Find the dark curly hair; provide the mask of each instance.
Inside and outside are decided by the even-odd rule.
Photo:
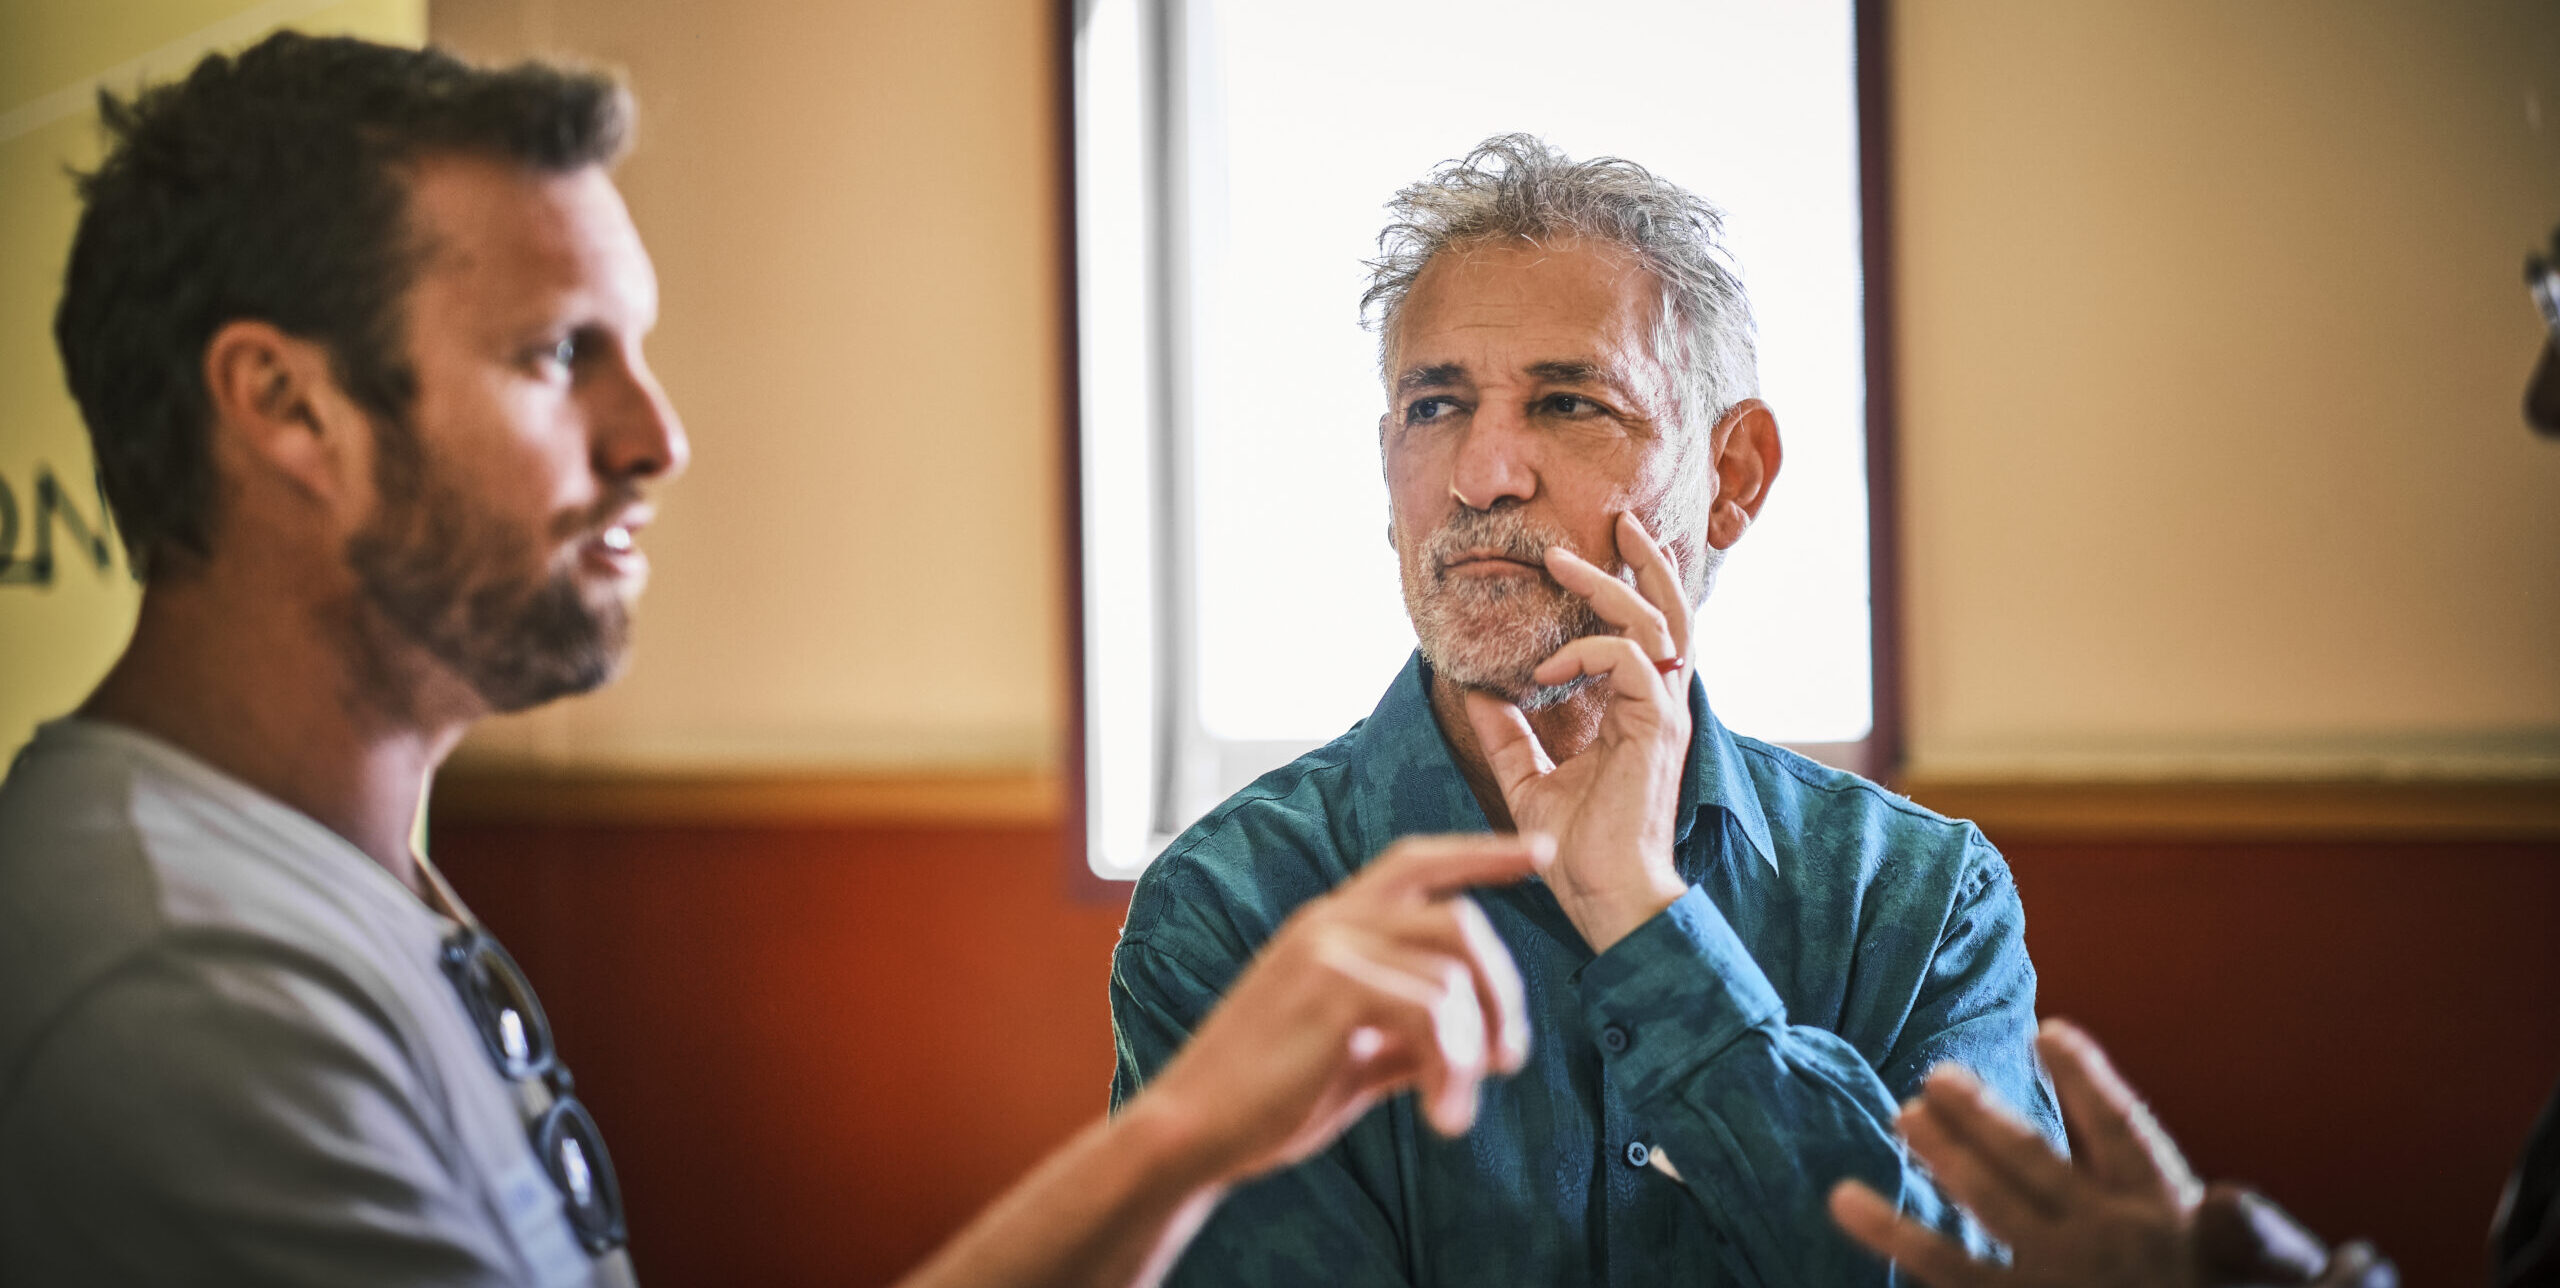
[[[554,173],[616,162],[630,136],[631,100],[613,77],[535,63],[480,69],[442,52],[283,32],[235,56],[208,55],[182,79],[122,99],[102,90],[98,102],[110,149],[96,171],[74,177],[83,206],[55,319],[55,340],[91,439],[100,483],[138,573],[208,556],[218,493],[211,454],[203,355],[213,333],[231,320],[258,319],[327,348],[336,380],[385,425],[404,426],[415,394],[399,310],[421,254],[406,223],[405,167],[433,154],[483,155]]]

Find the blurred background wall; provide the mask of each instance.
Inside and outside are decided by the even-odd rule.
[[[2046,1009],[2094,1026],[2207,1172],[2258,1181],[2331,1236],[2374,1236],[2420,1284],[2476,1282],[2490,1204],[2535,1106],[2560,1076],[2560,763],[2560,450],[2528,438],[2516,409],[2538,334],[2518,265],[2560,215],[2560,12],[2543,3],[1931,2],[1891,12],[1908,786],[1925,802],[1978,818],[2018,870]],[[633,675],[609,694],[486,729],[439,791],[434,851],[534,975],[624,1171],[640,1267],[655,1284],[879,1282],[894,1276],[1104,1103],[1110,1060],[1104,979],[1123,894],[1081,878],[1060,781],[1068,732],[1063,15],[1049,0],[682,5],[668,0],[428,0],[428,34],[481,57],[563,52],[625,67],[644,104],[640,148],[621,176],[665,284],[654,359],[694,434],[698,460],[650,536],[657,569]],[[7,272],[59,274],[59,254],[31,266],[12,222]],[[10,219],[47,176],[8,171]],[[78,679],[51,681],[31,710],[76,702]],[[87,640],[66,668],[95,675],[108,644]]]
[[[1894,80],[1909,759],[1914,777],[2560,775],[2560,450],[2521,429],[2518,407],[2542,326],[2520,287],[2521,257],[2560,224],[2560,10],[2542,0],[2340,3],[1899,4]]]

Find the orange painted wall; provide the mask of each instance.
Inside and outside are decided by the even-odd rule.
[[[630,1198],[638,1263],[653,1285],[880,1283],[911,1265],[1043,1152],[1103,1108],[1109,1070],[1106,965],[1123,906],[1072,891],[1057,832],[1046,829],[640,829],[476,826],[438,829],[438,858],[532,974],[614,1149]],[[2047,1009],[2092,1025],[2207,1173],[2256,1180],[2324,1232],[2375,1237],[2420,1285],[2477,1283],[2489,1207],[2534,1110],[2560,1075],[2560,845],[2162,844],[2011,844]]]

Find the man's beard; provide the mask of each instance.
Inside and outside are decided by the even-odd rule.
[[[619,592],[589,600],[575,575],[575,546],[568,546],[567,562],[523,572],[525,535],[481,506],[473,495],[439,473],[409,425],[391,425],[376,436],[379,512],[349,543],[345,556],[364,604],[403,640],[423,650],[463,680],[493,712],[513,712],[597,688],[617,674],[628,649],[629,609]],[[539,538],[552,550],[611,521],[636,498],[617,488],[586,513],[559,516]],[[372,672],[397,684],[398,669],[375,665]]]
[[[1539,685],[1531,676],[1538,665],[1574,639],[1611,632],[1586,601],[1564,589],[1543,571],[1546,547],[1564,542],[1563,533],[1533,527],[1515,504],[1484,511],[1462,509],[1409,556],[1400,559],[1404,598],[1425,659],[1437,674],[1464,688],[1486,692],[1532,711],[1556,704],[1592,679],[1584,675],[1562,685]],[[1487,549],[1540,570],[1535,577],[1446,576],[1448,562]]]

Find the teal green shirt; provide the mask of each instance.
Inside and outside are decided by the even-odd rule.
[[[1972,825],[1942,818],[1868,781],[1723,729],[1693,680],[1694,739],[1679,800],[1676,860],[1691,889],[1668,910],[1595,958],[1545,886],[1532,882],[1476,895],[1521,968],[1535,1036],[1527,1069],[1487,1087],[1474,1129],[1459,1141],[1439,1139],[1404,1095],[1378,1106],[1321,1156],[1238,1189],[1216,1212],[1171,1276],[1176,1284],[1436,1285],[1843,1284],[1890,1282],[1887,1268],[1839,1235],[1826,1213],[1827,1192],[1856,1176],[1981,1252],[1993,1246],[1905,1154],[1889,1124],[1897,1106],[1941,1060],[1965,1065],[2061,1145],[2060,1116],[2032,1053],[2034,973],[2022,940],[2023,914],[2005,863]],[[1139,882],[1115,957],[1111,997],[1118,1053],[1115,1105],[1164,1064],[1283,919],[1403,836],[1489,829],[1428,708],[1428,671],[1415,657],[1370,717],[1334,742],[1253,783],[1178,837]],[[1649,1163],[1663,1152],[1681,1179]]]

